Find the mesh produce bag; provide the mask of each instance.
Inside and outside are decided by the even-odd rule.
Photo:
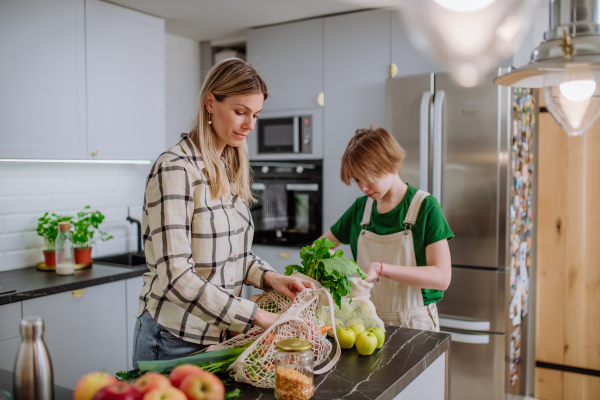
[[[265,331],[257,327],[251,329],[248,333],[238,335],[224,342],[207,348],[207,352],[242,346],[248,343],[253,342],[247,348],[228,369],[236,381],[248,383],[256,387],[271,388],[275,387],[274,355],[276,351],[276,343],[283,339],[297,338],[306,339],[311,342],[315,359],[314,363],[317,367],[328,358],[332,349],[332,344],[321,331],[323,321],[320,303],[326,301],[331,314],[329,318],[334,318],[332,309],[334,304],[330,293],[325,289],[308,289],[299,293],[291,303],[284,296],[273,291],[267,291],[258,297],[257,303],[272,312],[283,311],[278,319]],[[341,353],[337,336],[333,333],[337,344],[336,352],[332,360],[324,367],[313,372],[317,375],[329,371],[337,362]],[[325,300],[319,301],[321,294]]]

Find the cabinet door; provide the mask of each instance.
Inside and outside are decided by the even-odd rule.
[[[325,18],[324,23],[324,71],[325,93],[325,113],[324,120],[325,158],[341,158],[349,140],[358,128],[365,128],[373,124],[385,126],[385,83],[389,73],[390,51],[390,10],[376,10],[365,12],[355,13]]]
[[[21,342],[21,337],[16,337],[6,340],[0,341],[0,368],[9,371],[13,371],[17,355]]]
[[[274,110],[312,108],[318,107],[317,96],[323,90],[322,19],[304,21],[269,27],[249,30],[247,36],[248,61],[254,66],[265,81],[271,97],[264,104],[263,110]]]
[[[0,4],[0,73],[0,158],[86,158],[86,110],[85,91],[84,0],[2,0]]]
[[[23,301],[23,317],[37,315],[43,318],[45,325],[44,337],[53,365],[55,384],[68,388],[73,389],[80,378],[90,372],[106,370],[110,375],[127,368],[126,324],[125,295],[125,280],[111,283],[88,287],[82,297],[75,297],[71,291]]]
[[[137,318],[136,317],[139,307],[139,300],[143,284],[143,277],[134,277],[126,280],[126,301],[127,323],[126,341],[127,345],[127,369],[133,369],[132,361],[133,347],[133,335]]]
[[[97,0],[86,0],[86,41],[88,120],[88,150],[91,158],[106,159],[155,159],[164,148],[164,124],[165,114],[164,91],[164,20]]]

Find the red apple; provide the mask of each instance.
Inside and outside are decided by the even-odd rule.
[[[203,369],[197,366],[189,364],[184,364],[176,367],[172,370],[169,376],[169,380],[173,386],[179,388],[183,380],[187,377],[195,373],[206,373]]]
[[[220,400],[224,399],[225,393],[225,389],[224,385],[216,375],[203,371],[204,372],[191,375],[184,379],[181,384],[180,388],[190,400]]]
[[[153,390],[149,392],[144,395],[143,400],[188,400],[186,396],[183,392],[176,388],[172,387],[167,387],[169,388],[157,389]]]
[[[142,396],[140,392],[127,382],[117,382],[105,386],[96,392],[92,399],[93,400],[142,400]]]
[[[169,379],[163,375],[155,372],[149,372],[140,377],[135,381],[134,386],[142,395],[152,390],[170,387],[172,386]]]
[[[76,400],[91,400],[97,391],[103,387],[117,382],[117,379],[113,376],[103,372],[92,372],[84,376],[78,381],[74,390],[73,399]]]

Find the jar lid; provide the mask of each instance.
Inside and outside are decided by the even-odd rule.
[[[70,229],[70,223],[68,222],[59,222],[58,225],[59,230],[62,231],[69,231]]]
[[[279,341],[276,345],[278,350],[286,352],[299,352],[304,351],[311,350],[312,345],[309,341],[305,339],[291,338],[292,339],[287,339]]]

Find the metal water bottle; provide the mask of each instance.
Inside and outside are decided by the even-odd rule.
[[[15,400],[54,400],[54,395],[53,374],[51,362],[49,354],[43,338],[44,325],[43,320],[39,317],[29,317],[22,320],[20,324],[21,339],[22,339],[15,363],[13,383],[13,392]]]

